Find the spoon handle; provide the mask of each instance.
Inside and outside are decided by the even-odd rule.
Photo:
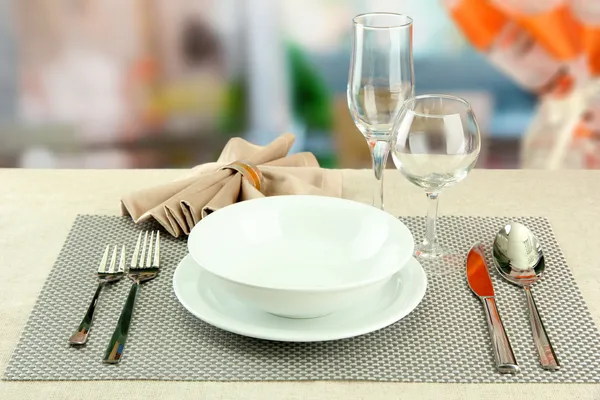
[[[540,316],[529,286],[524,286],[528,305],[534,341],[539,354],[540,360],[543,368],[547,370],[560,370],[560,365],[550,341]]]
[[[481,299],[484,305],[490,334],[493,346],[494,346],[494,354],[497,368],[500,373],[517,373],[519,368],[507,335],[497,309],[494,297],[482,297]]]

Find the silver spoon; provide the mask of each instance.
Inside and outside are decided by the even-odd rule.
[[[545,268],[544,256],[538,239],[528,228],[518,222],[511,222],[500,230],[496,235],[493,246],[493,255],[494,263],[501,276],[510,282],[524,288],[526,295],[534,341],[537,348],[542,366],[547,370],[558,370],[560,365],[543,324],[531,292],[531,285],[541,277]]]

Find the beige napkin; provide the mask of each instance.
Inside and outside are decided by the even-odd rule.
[[[320,195],[336,197],[342,197],[342,176],[340,170],[321,169],[313,153],[300,153],[286,156],[295,141],[294,135],[288,133],[280,136],[265,147],[254,145],[240,138],[231,138],[224,148],[217,162],[196,166],[185,176],[173,182],[135,192],[124,196],[121,201],[123,215],[130,215],[136,223],[153,218],[157,221],[173,236],[178,237],[183,233],[187,235],[199,220],[210,213],[235,202],[267,196],[298,194]],[[264,180],[260,191],[239,173],[233,170],[220,168],[238,160],[244,160],[258,167],[262,173]]]

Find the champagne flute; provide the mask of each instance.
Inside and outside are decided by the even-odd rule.
[[[392,135],[391,129],[401,107],[406,99],[414,96],[414,80],[412,46],[412,19],[405,15],[389,13],[370,13],[356,16],[353,20],[353,47],[347,91],[348,106],[355,124],[367,140],[372,158],[376,186],[373,191],[373,206],[383,210],[383,175],[389,152]]]
[[[425,237],[421,245],[416,248],[416,256],[426,258],[434,258],[452,254],[439,243],[436,230],[436,224],[438,205],[438,197],[441,191],[463,180],[474,166],[478,158],[481,146],[480,133],[476,119],[469,103],[463,99],[454,96],[433,94],[419,96],[406,100],[393,128],[392,157],[397,168],[409,181],[425,190],[428,198],[428,210]],[[450,271],[438,271],[444,273]]]

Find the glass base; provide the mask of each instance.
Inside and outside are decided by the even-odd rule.
[[[444,246],[439,244],[435,246],[427,245],[423,245],[423,244],[416,247],[415,252],[415,256],[420,258],[427,259],[435,259],[440,258],[450,253],[450,251]]]
[[[431,276],[435,275],[437,276],[464,272],[464,266],[460,256],[455,252],[445,246],[439,244],[435,246],[421,244],[416,247],[414,255],[417,259],[425,261],[423,267],[428,275]]]

